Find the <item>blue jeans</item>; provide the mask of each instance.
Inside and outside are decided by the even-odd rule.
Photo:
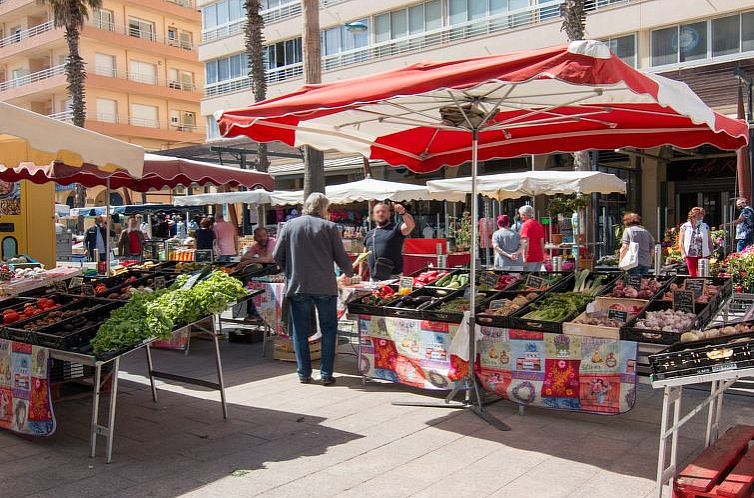
[[[311,318],[313,307],[316,307],[322,336],[321,361],[321,378],[332,377],[333,373],[338,322],[337,313],[337,296],[297,294],[290,297],[290,308],[293,340],[297,366],[297,374],[303,379],[311,377],[312,370],[308,339],[309,333],[312,328]]]
[[[626,272],[630,275],[644,275],[648,274],[650,267],[644,266],[638,266],[636,267],[631,269]]]

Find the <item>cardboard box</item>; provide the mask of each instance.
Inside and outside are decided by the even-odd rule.
[[[290,361],[294,362],[296,361],[294,348],[292,340],[287,337],[275,337],[273,344],[273,359],[285,361]],[[310,355],[312,361],[321,359],[321,342],[319,341],[313,343],[309,343]]]

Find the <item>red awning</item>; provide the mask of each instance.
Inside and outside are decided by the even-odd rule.
[[[391,71],[323,84],[307,85],[294,92],[239,109],[226,110],[217,116],[221,133],[226,137],[245,135],[259,142],[280,141],[295,147],[309,145],[319,149],[355,153],[422,173],[466,163],[471,159],[473,119],[479,121],[479,160],[594,149],[610,150],[621,147],[649,148],[668,144],[690,149],[707,143],[730,151],[744,146],[748,140],[747,124],[712,111],[683,83],[633,69],[610,52],[606,44],[596,41],[578,41],[566,46],[441,62],[422,62]]]
[[[40,184],[52,181],[62,185],[78,183],[88,187],[105,185],[109,176],[111,189],[126,188],[139,192],[144,192],[166,188],[174,188],[180,185],[189,186],[193,184],[238,187],[274,189],[274,180],[270,174],[173,157],[150,154],[145,154],[143,173],[142,178],[136,179],[123,172],[108,173],[91,166],[73,167],[60,163],[42,166],[25,163],[15,168],[0,169],[0,180],[7,181],[28,180]]]

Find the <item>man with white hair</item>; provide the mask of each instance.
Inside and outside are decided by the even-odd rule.
[[[337,282],[334,270],[335,263],[348,278],[353,275],[352,264],[345,250],[339,229],[329,220],[329,202],[323,193],[311,193],[305,202],[302,215],[286,222],[277,241],[273,258],[286,275],[286,295],[290,302],[294,347],[297,363],[297,372],[301,383],[311,383],[312,368],[308,340],[309,333],[312,328],[311,318],[313,309],[316,306],[322,337],[322,352],[320,378],[322,385],[332,385],[335,381],[333,375],[337,330]]]
[[[525,205],[519,208],[519,214],[523,222],[521,228],[520,234],[521,240],[521,253],[523,257],[524,271],[540,271],[543,269],[544,255],[544,241],[545,233],[543,225],[534,219],[535,213],[533,207],[529,205]]]

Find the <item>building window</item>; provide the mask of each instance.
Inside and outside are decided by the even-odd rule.
[[[155,65],[146,62],[135,60],[129,60],[129,70],[128,79],[136,82],[153,85],[157,83],[157,70]]]
[[[158,107],[149,105],[137,104],[133,103],[130,108],[129,124],[136,126],[155,128],[159,128]]]
[[[156,41],[155,30],[155,26],[153,22],[148,21],[132,17],[128,17],[128,32],[129,36]]]
[[[248,73],[248,57],[246,53],[242,53],[227,57],[209,61],[205,63],[205,77],[207,85],[224,81],[245,77]],[[193,73],[190,78],[193,85]],[[183,78],[187,78],[184,73]],[[265,47],[267,50],[269,47]]]
[[[341,26],[333,27],[322,32],[322,45],[324,55],[330,55],[346,51],[368,46],[369,42],[369,19],[361,19],[363,20],[354,21]]]
[[[173,68],[168,68],[168,84],[169,88],[191,91],[195,90],[194,77],[194,72],[183,71]]]
[[[99,8],[94,10],[93,14],[94,20],[94,24],[97,28],[109,31],[115,31],[114,12],[111,10]]]
[[[118,123],[117,101],[111,99],[97,98],[96,101],[96,115],[97,121],[103,122],[114,123]]]
[[[265,47],[265,59],[267,70],[290,65],[302,62],[302,57],[301,38],[297,38],[270,45]]]
[[[704,60],[717,57],[734,56],[740,53],[754,50],[754,12],[745,12],[719,18],[655,30],[651,32],[651,62],[653,66],[658,66],[682,62]]]
[[[385,13],[374,17],[375,42],[378,43],[440,28],[442,27],[442,5],[441,0],[434,0],[407,8]],[[449,11],[450,23],[457,22],[462,22],[466,20],[466,0],[449,0]],[[463,21],[455,21],[452,19],[459,19],[463,16]]]
[[[740,15],[736,15],[715,19],[711,22],[712,28],[712,57],[728,55],[738,53],[740,49]]]
[[[170,126],[181,131],[193,132],[196,128],[196,114],[190,111],[176,110],[170,110]]]
[[[202,25],[204,30],[208,30],[220,26],[226,25],[244,18],[246,14],[243,4],[243,0],[226,0],[206,6],[201,9],[202,17]],[[261,10],[265,9],[265,2],[261,2]]]
[[[216,139],[220,138],[220,133],[219,128],[217,122],[212,115],[206,117],[207,126],[206,131],[207,139],[209,140]]]
[[[634,33],[629,35],[608,39],[607,43],[609,44],[610,50],[624,62],[632,67],[636,67],[636,37]]]
[[[112,77],[116,77],[116,57],[108,54],[99,53],[95,53],[95,74],[103,76]]]

